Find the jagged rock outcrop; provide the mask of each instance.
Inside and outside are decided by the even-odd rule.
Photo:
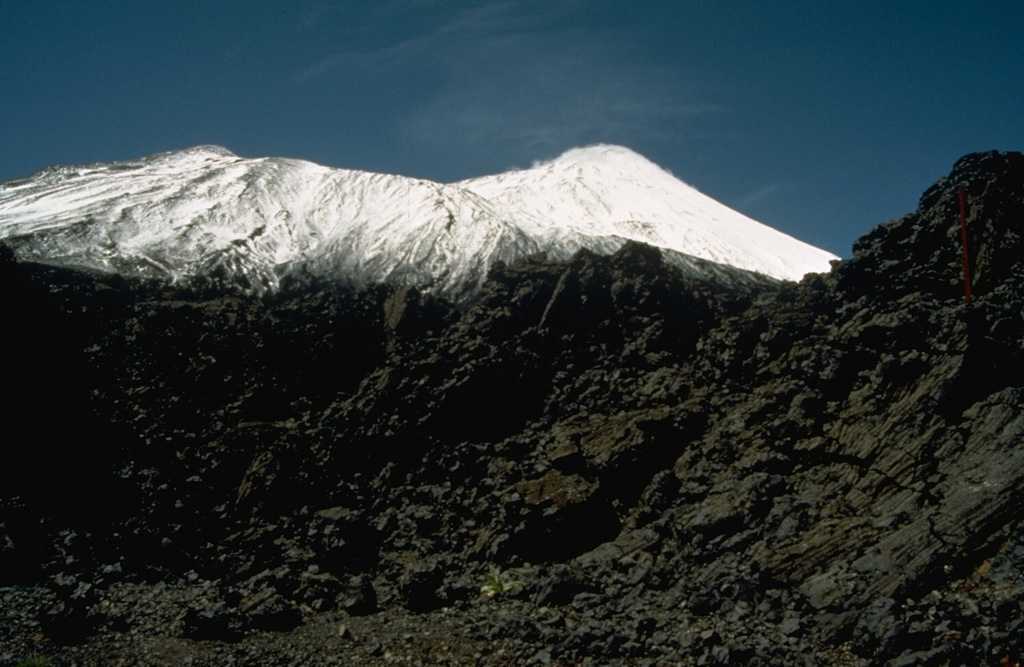
[[[1019,657],[1024,566],[1021,526],[1024,466],[1024,155],[986,152],[965,157],[923,196],[918,211],[872,230],[830,274],[735,292],[682,276],[649,247],[630,244],[609,258],[581,251],[567,264],[538,257],[495,267],[478,300],[461,310],[412,290],[311,291],[262,300],[200,294],[0,260],[5,338],[8,430],[13,434],[0,497],[0,592],[5,595],[4,660],[14,660],[40,630],[45,652],[90,663],[115,655],[140,664],[158,664],[153,647],[171,647],[201,665],[237,659],[380,664],[402,657],[483,664],[994,664]],[[957,188],[968,195],[973,304],[963,300]],[[486,599],[479,591],[488,564],[499,564],[524,584],[519,591]]]

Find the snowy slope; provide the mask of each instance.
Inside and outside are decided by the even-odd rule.
[[[707,197],[633,151],[619,146],[600,145],[571,150],[554,160],[529,169],[465,181],[458,184],[501,206],[513,219],[534,221],[538,228],[558,237],[572,236],[578,238],[610,237],[634,240],[782,279],[800,279],[805,273],[827,271],[833,255],[795,239],[751,219]]]
[[[574,150],[535,168],[447,184],[399,176],[330,168],[303,161],[273,158],[243,159],[220,147],[203,146],[127,162],[51,168],[25,179],[0,184],[0,240],[8,244],[19,259],[174,281],[205,277],[259,293],[276,289],[283,278],[292,275],[362,284],[381,282],[410,284],[460,299],[473,291],[496,260],[510,261],[545,250],[552,259],[567,258],[582,246],[606,254],[630,239],[662,247],[681,263],[694,256],[783,279],[799,279],[804,273],[827,271],[834,256],[766,227],[700,194],[637,154],[617,146],[597,146]]]

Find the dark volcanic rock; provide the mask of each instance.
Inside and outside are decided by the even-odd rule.
[[[11,437],[0,472],[0,592],[4,599],[0,663],[14,663],[38,650],[65,662],[159,664],[165,654],[198,663],[386,664],[404,658],[453,664],[996,664],[1021,656],[1024,485],[1024,158],[1017,152],[966,156],[922,197],[918,211],[871,231],[831,273],[777,286],[753,279],[699,283],[666,265],[655,249],[629,244],[611,258],[582,252],[565,264],[538,258],[495,267],[477,300],[459,309],[409,289],[307,290],[260,301],[19,264],[0,254],[0,309],[4,314],[4,415]],[[957,188],[966,192],[973,303],[964,304]],[[503,587],[490,598],[479,592],[491,565],[501,565]]]

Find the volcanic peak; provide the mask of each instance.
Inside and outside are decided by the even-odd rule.
[[[295,279],[363,285],[379,283],[409,285],[459,301],[474,295],[492,265],[544,252],[552,259],[566,259],[582,248],[609,255],[631,240],[662,248],[667,260],[699,278],[728,274],[709,262],[776,279],[799,280],[805,273],[827,271],[834,256],[767,227],[707,197],[633,151],[619,146],[599,145],[571,150],[556,159],[525,169],[445,184],[400,176],[326,167],[300,160],[277,158],[244,159],[219,146],[201,146],[120,163],[52,168],[28,178],[0,185],[0,239],[10,245],[19,259],[177,282],[211,281],[257,293],[277,290]]]

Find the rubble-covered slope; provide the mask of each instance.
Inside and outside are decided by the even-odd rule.
[[[227,661],[378,664],[405,658],[443,664],[993,664],[1020,656],[1024,547],[1020,534],[1024,448],[1024,156],[1016,152],[968,155],[923,195],[918,211],[872,230],[831,273],[737,293],[683,276],[650,247],[630,244],[609,258],[582,251],[566,264],[537,259],[496,265],[476,303],[462,310],[411,289],[322,290],[264,300],[194,293],[18,263],[7,254],[2,264],[7,438],[0,510],[0,588],[4,601],[0,663],[37,651],[83,664],[223,664]],[[966,187],[974,301],[964,304],[957,186]],[[489,565],[499,565],[523,586],[489,598],[479,592]]]

